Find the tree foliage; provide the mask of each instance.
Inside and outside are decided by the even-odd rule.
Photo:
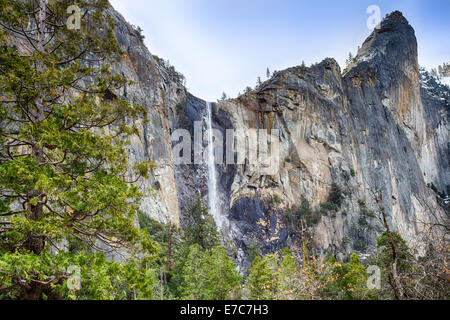
[[[158,242],[160,249],[156,269],[160,271],[157,276],[155,290],[160,299],[193,299],[222,300],[240,297],[241,277],[234,262],[225,248],[220,243],[216,223],[199,196],[186,211],[184,233],[146,217],[142,212],[140,216],[140,225],[148,231],[152,239]],[[170,260],[173,267],[167,267]]]
[[[263,258],[259,256],[253,259],[252,267],[249,272],[248,281],[249,295],[250,299],[258,299],[265,300],[274,299],[277,289],[278,284],[277,281],[277,269],[278,269],[276,256],[274,254],[270,254]]]
[[[235,263],[231,261],[223,247],[218,246],[210,250],[203,251],[197,243],[190,247],[186,262],[181,271],[183,278],[181,286],[182,298],[186,299],[207,300],[222,300],[235,298],[240,286],[240,277]]]
[[[332,297],[347,300],[354,300],[377,299],[377,291],[374,289],[370,290],[367,286],[368,274],[365,266],[361,262],[357,254],[353,252],[350,256],[350,260],[347,264],[337,261],[333,256],[328,260],[327,265],[331,268],[328,281],[326,286],[323,291],[326,296],[329,295]]]
[[[137,187],[130,183],[128,158],[125,150],[129,137],[139,132],[132,124],[137,118],[145,118],[145,109],[141,106],[133,105],[120,98],[120,89],[126,85],[133,85],[128,80],[112,72],[112,64],[120,61],[122,52],[115,39],[113,19],[107,14],[109,3],[105,0],[81,0],[76,3],[82,11],[80,30],[69,29],[66,25],[68,7],[74,3],[70,1],[10,1],[0,0],[0,62],[1,111],[0,116],[0,215],[1,261],[9,261],[0,271],[1,290],[10,296],[13,291],[18,298],[42,298],[48,288],[60,291],[66,275],[63,270],[52,272],[52,265],[67,265],[67,261],[80,264],[81,269],[86,268],[89,258],[82,259],[82,254],[89,256],[89,252],[67,256],[60,244],[71,237],[98,251],[110,251],[125,247],[131,252],[143,249],[150,257],[156,250],[148,239],[133,224],[141,195]],[[149,163],[140,163],[134,167],[134,178],[148,177]],[[123,271],[121,266],[92,258],[107,269],[116,270],[118,278]],[[12,261],[24,269],[9,268]],[[102,281],[91,281],[94,287]],[[51,255],[50,250],[60,252]],[[36,266],[30,274],[31,266]],[[29,274],[25,279],[23,272]]]
[[[198,244],[203,249],[211,249],[219,244],[219,235],[216,224],[213,217],[208,211],[208,207],[204,204],[199,196],[197,196],[196,200],[190,205],[185,218],[185,228],[184,226],[185,241],[189,244]]]

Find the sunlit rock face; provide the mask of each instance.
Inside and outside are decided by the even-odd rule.
[[[388,216],[388,223],[414,246],[422,226],[421,221],[428,221],[431,213],[443,212],[436,202],[436,194],[426,185],[432,183],[442,192],[449,186],[448,154],[448,87],[437,87],[438,91],[447,95],[434,95],[430,92],[435,88],[423,88],[417,58],[417,44],[413,29],[398,11],[385,19],[364,43],[350,68],[343,75],[335,60],[327,59],[311,67],[294,67],[277,73],[259,88],[238,98],[216,104],[216,124],[220,126],[228,120],[232,122],[230,127],[250,134],[250,130],[256,128],[280,130],[280,168],[275,175],[261,175],[256,165],[235,165],[233,171],[226,167],[219,168],[224,181],[223,194],[229,201],[228,211],[232,234],[239,248],[245,252],[256,238],[265,253],[287,247],[300,248],[301,236],[292,226],[292,217],[298,209],[302,197],[308,199],[313,207],[327,201],[333,183],[340,187],[344,196],[343,204],[338,212],[324,217],[310,231],[315,250],[320,253],[328,251],[344,259],[353,249],[364,254],[375,249],[376,238],[383,229],[373,197],[373,192],[382,190],[384,207]],[[366,210],[375,210],[375,216],[366,216]]]
[[[351,252],[368,253],[375,249],[377,235],[384,231],[372,193],[381,191],[389,225],[411,243],[420,240],[417,236],[422,228],[420,221],[428,221],[432,213],[441,215],[443,209],[436,203],[436,195],[426,184],[433,184],[440,191],[447,192],[450,181],[448,132],[449,88],[438,84],[425,72],[420,72],[417,59],[417,44],[413,29],[399,12],[395,12],[384,20],[363,44],[354,61],[343,73],[334,59],[327,59],[310,67],[295,67],[275,73],[272,78],[253,91],[234,99],[212,104],[212,127],[226,136],[226,129],[233,129],[243,136],[250,136],[252,129],[279,130],[280,146],[278,170],[273,174],[263,173],[258,165],[247,162],[243,164],[217,164],[217,203],[226,222],[223,230],[236,246],[241,265],[246,265],[245,253],[254,242],[258,243],[264,254],[289,246],[299,253],[303,236],[308,235],[310,244],[319,255],[328,251],[345,260]],[[133,140],[129,150],[131,162],[153,159],[157,168],[149,181],[144,181],[143,186],[149,189],[141,209],[150,216],[165,222],[182,223],[184,213],[198,193],[208,204],[208,173],[206,164],[174,164],[172,150],[178,141],[171,141],[171,134],[178,129],[185,129],[194,137],[195,121],[203,121],[207,103],[188,93],[181,83],[172,80],[167,70],[157,64],[134,31],[117,12],[111,11],[116,21],[118,39],[124,51],[122,63],[115,65],[115,70],[137,83],[123,90],[120,97],[145,105],[149,113],[149,123],[140,123],[141,135]],[[333,184],[339,186],[343,196],[342,206],[334,213],[330,212],[303,232],[294,226],[297,222],[295,217],[303,196],[314,208],[327,201]],[[366,213],[371,210],[375,212],[374,216]]]
[[[126,99],[135,104],[145,105],[148,115],[148,122],[143,121],[137,124],[141,132],[140,136],[133,137],[129,150],[130,168],[133,163],[151,160],[155,163],[156,167],[149,180],[140,180],[138,184],[146,194],[141,206],[141,210],[150,216],[163,222],[179,224],[180,219],[177,186],[172,158],[171,128],[175,117],[177,104],[185,99],[187,92],[183,85],[172,79],[168,71],[156,61],[140,39],[137,33],[124,19],[120,14],[111,9],[109,13],[113,16],[116,26],[116,35],[123,52],[123,58],[121,62],[113,66],[115,71],[135,83],[125,88],[119,93],[121,99]],[[130,175],[130,181],[135,178]]]

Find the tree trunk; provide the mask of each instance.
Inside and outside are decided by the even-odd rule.
[[[45,195],[34,189],[28,191],[27,195],[28,205],[28,214],[27,219],[35,221],[39,220],[42,218]],[[39,9],[37,25],[37,44],[36,48],[43,53],[46,39],[46,13],[48,0],[39,0]],[[26,249],[38,255],[39,255],[45,246],[45,236],[33,232],[29,232],[26,237],[23,246]],[[38,97],[35,102],[35,109],[33,113],[35,123],[41,123],[45,118],[45,105],[42,97]],[[39,146],[36,142],[32,146],[32,153],[38,165],[45,163],[43,147]],[[37,63],[36,68],[36,72],[41,73],[45,71],[45,67],[41,63]],[[39,92],[41,88],[37,87],[37,91]]]
[[[167,267],[167,271],[169,272],[171,271],[171,267],[172,251],[172,224],[170,221],[168,229],[169,232],[168,237],[168,256]]]
[[[393,278],[393,284],[391,281],[389,282],[394,292],[396,299],[401,300],[406,298],[403,287],[401,283],[400,278],[397,271],[397,264],[398,260],[396,247],[394,242],[392,238],[389,226],[387,222],[386,214],[383,204],[382,206],[382,201],[383,197],[381,191],[379,196],[374,198],[379,207],[382,214],[383,222],[386,232],[388,238],[388,242],[391,249],[392,255],[391,273]]]

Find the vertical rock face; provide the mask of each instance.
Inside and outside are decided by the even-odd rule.
[[[252,129],[280,130],[279,168],[275,174],[267,175],[254,163],[217,165],[219,201],[222,214],[228,222],[226,230],[237,246],[243,265],[246,250],[256,239],[264,253],[278,250],[286,246],[299,247],[301,232],[292,226],[297,223],[295,216],[303,198],[308,200],[313,208],[330,201],[329,196],[333,184],[342,191],[343,199],[338,209],[325,214],[309,228],[314,248],[320,253],[330,251],[342,259],[354,250],[364,254],[374,249],[376,238],[383,229],[372,193],[381,191],[389,225],[411,243],[416,241],[423,221],[428,221],[432,215],[443,214],[443,208],[437,203],[435,193],[426,185],[433,185],[440,191],[448,192],[450,182],[449,161],[449,88],[438,84],[425,72],[420,72],[417,59],[417,44],[413,29],[399,11],[389,15],[364,43],[353,62],[343,74],[335,60],[327,59],[310,67],[294,67],[277,73],[257,89],[235,99],[213,104],[213,127],[226,136],[225,129],[235,129],[241,136],[252,137]],[[207,167],[203,164],[173,165],[172,147],[179,141],[171,142],[171,133],[177,129],[185,129],[194,137],[195,121],[202,121],[205,111],[205,102],[189,94],[181,84],[171,78],[169,72],[155,61],[135,32],[118,13],[111,11],[116,20],[118,39],[125,52],[122,63],[114,68],[138,84],[124,90],[122,97],[145,105],[149,112],[149,122],[140,124],[143,134],[131,142],[130,155],[131,161],[154,160],[157,165],[154,175],[143,186],[155,189],[143,202],[142,210],[158,220],[179,223],[196,193],[207,199]]]
[[[289,245],[297,248],[300,240],[298,232],[292,226],[292,221],[303,197],[310,201],[313,207],[328,201],[332,184],[339,186],[345,199],[340,209],[323,217],[312,229],[314,247],[320,252],[330,251],[344,259],[353,249],[362,253],[374,250],[376,238],[383,229],[373,197],[374,192],[383,192],[383,206],[388,214],[388,223],[414,246],[423,224],[434,214],[442,214],[434,193],[427,185],[432,183],[441,191],[445,191],[449,183],[448,156],[448,87],[437,88],[439,92],[447,91],[446,98],[432,94],[429,87],[423,87],[425,73],[420,74],[417,58],[417,44],[413,29],[399,11],[386,18],[364,43],[355,59],[343,76],[337,63],[331,58],[309,68],[295,67],[277,73],[258,89],[239,98],[218,104],[215,110],[215,122],[222,130],[232,128],[244,132],[247,137],[251,136],[251,129],[280,129],[281,146],[279,171],[274,175],[261,174],[259,168],[250,164],[230,166],[218,166],[222,183],[222,198],[228,201],[223,209],[230,222],[230,234],[244,252],[256,239],[266,253]]]
[[[132,163],[151,160],[156,163],[156,168],[148,181],[139,180],[139,184],[147,194],[142,203],[141,209],[150,216],[164,222],[179,223],[179,211],[177,185],[175,177],[175,169],[173,165],[172,156],[171,130],[176,112],[176,107],[180,102],[185,100],[187,93],[183,85],[173,79],[168,71],[158,63],[141,41],[138,34],[123,18],[120,14],[111,9],[109,13],[114,18],[116,26],[116,35],[124,54],[121,63],[114,65],[115,72],[123,75],[136,84],[126,87],[120,94],[122,99],[126,99],[133,103],[146,106],[148,113],[148,122],[143,121],[137,125],[141,132],[141,136],[133,138],[129,150],[129,158]]]
[[[448,195],[450,194],[450,170],[448,169],[450,161],[449,144],[449,117],[450,95],[449,87],[438,83],[430,74],[422,70],[421,73],[421,86],[420,86],[422,102],[424,113],[426,136],[421,149],[422,153],[419,154],[420,164],[427,184],[434,184],[438,190]]]

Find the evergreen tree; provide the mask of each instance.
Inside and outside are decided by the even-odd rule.
[[[104,12],[110,7],[107,0],[78,0],[77,4],[83,12],[79,31],[66,27],[67,9],[74,2],[63,0],[16,1],[0,0],[0,62],[1,109],[0,114],[0,285],[0,293],[12,298],[35,299],[58,295],[65,297],[88,297],[90,292],[98,292],[97,298],[123,297],[121,292],[132,286],[129,292],[134,298],[140,296],[151,297],[151,277],[146,277],[145,270],[141,268],[145,262],[116,265],[106,261],[102,255],[91,255],[89,250],[108,251],[126,247],[130,250],[136,248],[144,249],[151,256],[156,251],[148,238],[136,246],[144,236],[133,224],[141,195],[138,189],[127,181],[129,170],[125,147],[129,136],[138,132],[136,128],[128,124],[146,115],[142,106],[134,106],[118,98],[120,89],[129,82],[122,77],[111,73],[110,63],[120,62],[122,53],[115,38],[113,19]],[[80,267],[83,280],[82,290],[77,295],[63,285],[72,274],[66,270],[72,265]],[[78,249],[66,252],[57,245],[64,240],[83,244]],[[135,166],[135,177],[147,177],[149,168],[148,162]]]
[[[145,40],[145,36],[143,34],[143,30],[140,26],[134,27],[136,26],[133,26],[134,30],[135,30],[136,34],[139,39],[141,43]]]
[[[332,268],[331,273],[326,280],[327,284],[327,289],[329,297],[336,299],[355,300],[376,299],[377,295],[376,290],[369,290],[367,287],[367,282],[368,276],[366,268],[361,262],[357,254],[353,252],[350,256],[350,260],[348,264],[339,262],[333,257],[326,263]]]
[[[203,249],[211,249],[219,244],[219,235],[216,224],[213,217],[208,211],[208,207],[203,202],[199,196],[197,196],[196,200],[190,205],[185,218],[185,240],[189,245],[194,244],[198,244]]]
[[[266,75],[267,79],[270,79],[271,77],[271,73],[268,67],[267,67],[266,71]]]
[[[431,72],[430,72],[432,76],[436,77],[440,76],[439,75],[436,69],[435,68],[431,69]]]
[[[201,300],[222,300],[234,298],[239,288],[240,282],[240,277],[236,266],[227,255],[223,247],[218,246],[209,251],[203,251],[198,244],[194,244],[190,248],[187,260],[182,270],[183,281],[181,286],[182,298]]]
[[[450,77],[450,65],[447,63],[443,63],[443,64],[438,66],[437,74],[441,77]]]
[[[391,298],[397,298],[393,288],[395,288],[394,277],[394,273],[398,278],[401,286],[404,291],[404,298],[407,297],[412,289],[413,274],[418,272],[416,264],[408,246],[398,232],[389,232],[390,239],[386,230],[377,240],[377,247],[379,251],[373,263],[380,267],[382,276],[382,282],[384,285],[382,291],[385,296]],[[390,240],[395,244],[395,259],[390,246]],[[395,263],[395,272],[393,266]]]
[[[196,299],[206,299],[206,289],[204,280],[206,276],[201,268],[207,263],[207,258],[201,247],[197,244],[193,244],[189,249],[185,262],[180,271],[179,274],[181,281],[179,289],[180,295],[181,298]]]
[[[192,265],[190,254],[193,255],[192,251],[196,252],[193,246],[199,246],[203,258],[203,252],[207,250],[211,250],[219,245],[219,234],[214,219],[208,212],[208,208],[203,202],[199,195],[198,195],[193,203],[190,205],[185,218],[184,227],[185,231],[181,241],[175,244],[174,250],[174,260],[175,264],[172,271],[169,275],[169,285],[171,292],[176,296],[181,297],[187,294],[182,287],[185,286],[185,273],[187,268]]]
[[[339,209],[341,207],[343,199],[343,197],[341,189],[337,184],[333,183],[331,187],[331,189],[328,200],[331,204],[333,204],[335,210]]]
[[[350,52],[348,56],[348,59],[346,61],[346,65],[347,67],[351,65],[353,62],[354,58],[351,52]]]
[[[261,76],[260,78],[258,75],[257,80],[256,88],[259,88],[262,84]]]
[[[443,66],[443,72],[442,76],[445,77],[450,77],[450,63],[444,63]]]
[[[256,238],[255,237],[252,241],[252,242],[248,249],[248,261],[250,264],[251,265],[256,257],[260,256],[261,254],[258,242]]]
[[[256,299],[265,300],[274,299],[276,295],[278,288],[277,276],[278,274],[278,269],[276,256],[274,254],[270,254],[263,258],[258,256],[253,260],[252,267],[249,272],[248,280],[249,296],[250,299]]]
[[[281,258],[279,271],[278,276],[279,280],[279,293],[277,298],[282,300],[297,298],[296,293],[298,289],[298,285],[299,273],[300,269],[296,263],[291,251],[289,248],[284,248],[281,253]]]

